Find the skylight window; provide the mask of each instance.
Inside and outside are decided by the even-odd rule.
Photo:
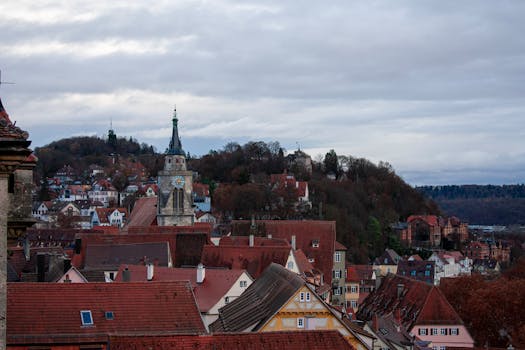
[[[106,310],[105,315],[106,320],[112,320],[114,319],[114,315],[113,311],[107,311]]]
[[[90,310],[82,310],[81,312],[80,310],[81,316],[81,321],[83,326],[91,326],[94,324],[93,321],[92,315]]]

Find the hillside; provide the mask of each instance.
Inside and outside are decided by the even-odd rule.
[[[417,187],[417,190],[435,201],[440,207],[446,215],[454,215],[472,224],[487,225],[504,225],[525,224],[525,185],[521,184],[515,185],[471,185],[429,186]]]
[[[349,248],[348,255],[351,261],[362,264],[381,254],[385,247],[399,248],[399,240],[391,235],[389,227],[391,223],[405,220],[410,214],[439,214],[438,207],[402,180],[388,163],[381,162],[377,165],[365,159],[348,156],[338,156],[333,150],[327,153],[322,163],[313,162],[311,172],[296,163],[291,162],[278,142],[267,143],[259,141],[244,144],[229,143],[221,150],[214,150],[199,158],[188,158],[188,167],[200,175],[199,181],[210,184],[213,208],[231,218],[248,218],[254,215],[259,218],[302,219],[316,219],[335,220],[337,224],[337,240]],[[121,160],[141,162],[148,171],[149,175],[154,177],[163,164],[163,155],[156,153],[152,147],[135,141],[119,138],[112,143],[95,137],[78,137],[60,140],[34,150],[39,158],[36,177],[50,176],[66,164],[72,166],[81,179],[90,165],[96,164],[111,170],[114,166],[115,155]],[[281,200],[269,188],[270,174],[283,174],[284,172],[293,173],[296,179],[308,181],[311,207],[300,211],[294,209],[293,204],[298,198],[294,191],[279,194],[285,200],[278,205],[273,205]],[[110,176],[126,170],[118,169],[108,172]],[[125,180],[118,187],[125,188]],[[113,185],[120,183],[113,178]]]

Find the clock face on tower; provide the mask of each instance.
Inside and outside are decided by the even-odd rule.
[[[177,188],[183,188],[185,183],[185,180],[183,176],[178,175],[177,177],[176,175],[172,181],[173,186],[175,186]]]

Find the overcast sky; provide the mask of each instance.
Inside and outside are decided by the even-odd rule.
[[[164,150],[169,142],[173,105],[177,105],[183,149],[200,156],[233,140],[242,144],[251,140],[278,141],[290,152],[299,146],[315,158],[333,148],[338,154],[390,162],[398,174],[411,184],[525,183],[525,1],[436,1],[349,1],[198,1],[172,0],[142,1],[4,0],[0,2],[0,66],[3,80],[17,84],[0,86],[0,96],[12,120],[28,132],[35,148],[59,139],[79,135],[106,135],[111,121],[118,136],[130,136]]]

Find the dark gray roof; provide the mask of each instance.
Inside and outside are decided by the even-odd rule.
[[[103,269],[95,269],[87,270],[83,269],[85,270],[78,270],[80,274],[82,274],[88,281],[89,282],[105,282],[105,274]]]
[[[91,245],[86,246],[85,269],[95,269],[104,267],[117,269],[122,264],[136,264],[145,263],[144,258],[148,261],[153,262],[161,266],[168,266],[170,255],[169,246],[167,242],[159,242],[155,243],[147,243],[117,244]]]
[[[278,264],[272,263],[265,270],[259,278],[239,297],[219,310],[219,318],[210,325],[210,330],[214,332],[239,332],[247,330],[256,331],[268,321],[305,283],[298,275],[290,271]]]

